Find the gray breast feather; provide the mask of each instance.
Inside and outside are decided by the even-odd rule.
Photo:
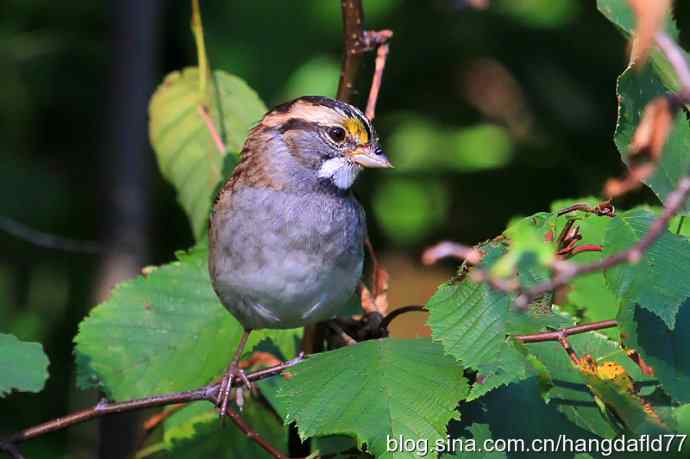
[[[213,285],[222,302],[246,328],[293,328],[333,317],[351,297],[361,276],[363,260],[364,212],[354,197],[323,193],[289,193],[259,188],[242,188],[234,191],[229,208],[214,213],[210,241],[210,269]]]

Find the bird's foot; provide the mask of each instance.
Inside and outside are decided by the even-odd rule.
[[[252,390],[252,385],[243,370],[239,369],[239,365],[232,365],[230,367],[222,379],[218,395],[218,406],[221,419],[227,414],[227,409],[229,401],[231,397],[233,387],[233,381],[236,380],[241,383],[235,388],[235,402],[240,411],[242,411],[244,403],[244,389]]]

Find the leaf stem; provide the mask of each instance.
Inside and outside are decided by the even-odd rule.
[[[206,51],[201,13],[200,11],[199,0],[192,0],[192,13],[191,26],[195,41],[197,51],[199,78],[199,91],[202,98],[206,101],[206,89],[209,73],[209,68]]]

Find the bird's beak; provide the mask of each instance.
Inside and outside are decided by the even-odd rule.
[[[368,145],[366,146],[361,146],[353,150],[347,155],[349,159],[363,167],[370,168],[392,168],[393,166],[383,152],[379,146]]]

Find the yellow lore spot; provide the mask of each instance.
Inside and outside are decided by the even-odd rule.
[[[363,145],[368,144],[369,138],[366,128],[360,120],[356,118],[349,118],[345,121],[344,126],[352,138],[356,139],[358,144]]]

